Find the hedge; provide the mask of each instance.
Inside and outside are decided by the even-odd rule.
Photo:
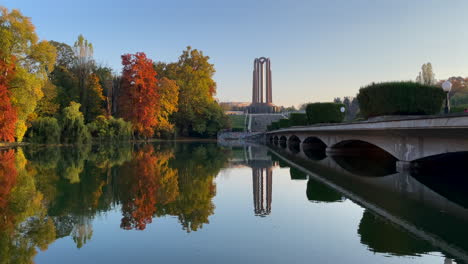
[[[313,104],[308,104],[306,108],[306,112],[309,124],[326,123],[337,123],[342,122],[345,116],[345,113],[341,112],[341,107],[344,107],[344,104],[336,103],[311,103]]]
[[[282,128],[286,128],[290,127],[290,120],[288,119],[280,119],[279,121],[278,119],[279,127]]]
[[[361,88],[357,97],[362,115],[366,118],[384,115],[427,115],[439,113],[446,97],[445,93],[441,88],[413,82],[388,82],[384,83],[372,84],[365,87]]]
[[[289,115],[290,125],[293,126],[306,126],[308,123],[307,115],[304,113],[292,113]]]

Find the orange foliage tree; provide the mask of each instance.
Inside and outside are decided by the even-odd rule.
[[[157,167],[157,158],[151,145],[137,152],[133,161],[129,165],[128,169],[131,171],[137,172],[128,187],[129,195],[122,205],[122,209],[123,217],[121,223],[121,227],[125,229],[131,229],[144,230],[147,224],[151,223],[153,215],[156,210],[156,193],[158,188]]]
[[[121,221],[121,228],[128,230],[131,229],[144,230],[147,224],[151,223],[153,218],[156,214],[158,207],[172,202],[179,196],[177,177],[177,170],[170,168],[169,161],[173,156],[173,152],[169,151],[155,151],[153,145],[148,145],[138,150],[134,156],[133,160],[123,166],[122,170],[121,185],[125,186],[125,190],[122,194],[122,211],[123,217]]]
[[[14,74],[15,65],[13,58],[9,61],[7,61],[0,59],[0,141],[14,142],[15,138],[14,139],[15,132],[15,126],[17,119],[17,114],[16,109],[12,106],[10,98],[10,92],[8,88],[9,81],[11,80]]]
[[[122,59],[123,69],[121,83],[121,93],[119,97],[119,107],[120,115],[126,120],[131,122],[136,133],[140,136],[149,137],[153,136],[155,127],[158,123],[157,116],[159,100],[158,83],[152,60],[146,57],[145,53],[141,52],[134,54],[128,54],[122,55]]]

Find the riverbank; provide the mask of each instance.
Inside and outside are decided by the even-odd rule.
[[[213,143],[217,142],[217,138],[206,138],[184,137],[172,139],[160,139],[138,140],[133,140],[111,141],[101,141],[93,139],[89,144],[91,145],[104,144],[108,144],[131,143],[141,143],[164,142],[206,142]],[[75,144],[44,144],[25,142],[0,142],[0,149],[6,149],[31,145],[36,146],[72,146]]]

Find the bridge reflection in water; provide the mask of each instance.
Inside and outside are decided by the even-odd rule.
[[[368,246],[372,252],[403,256],[414,256],[440,251],[447,257],[446,263],[452,263],[452,259],[456,259],[458,263],[468,262],[468,231],[465,227],[468,222],[468,194],[460,190],[466,190],[467,182],[465,170],[452,168],[450,178],[458,178],[459,187],[449,186],[434,183],[434,177],[426,170],[399,172],[395,171],[395,160],[388,156],[376,153],[366,156],[352,154],[327,156],[322,148],[313,148],[298,152],[294,147],[286,147],[280,144],[269,147],[252,145],[243,147],[243,157],[238,162],[252,168],[254,208],[255,215],[266,216],[272,212],[272,191],[273,173],[275,167],[289,168],[292,180],[307,180],[306,197],[311,203],[339,203],[349,199],[365,208],[357,231],[361,239],[361,243]]]

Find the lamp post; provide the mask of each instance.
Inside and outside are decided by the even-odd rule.
[[[442,85],[442,88],[446,94],[446,102],[445,106],[444,113],[447,114],[450,112],[449,93],[451,89],[452,85],[452,83],[451,82],[447,80],[448,81],[444,81]]]

